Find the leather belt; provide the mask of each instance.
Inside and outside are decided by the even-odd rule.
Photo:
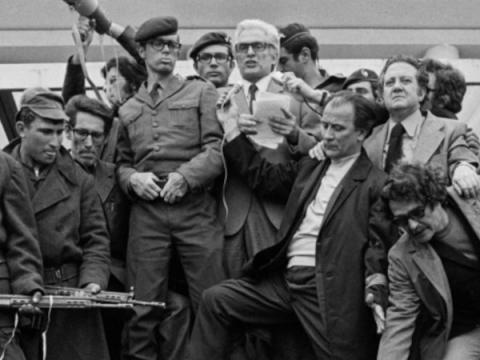
[[[78,270],[79,266],[77,264],[69,263],[68,264],[64,264],[59,267],[55,268],[48,268],[44,269],[43,275],[43,279],[45,284],[55,284],[61,282],[61,281],[70,279],[78,276]]]

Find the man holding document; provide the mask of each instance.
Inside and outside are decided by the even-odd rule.
[[[274,76],[273,71],[279,58],[279,35],[277,29],[272,25],[259,20],[244,20],[237,25],[234,41],[234,54],[242,79],[225,93],[220,102],[218,115],[227,133],[230,127],[235,126],[238,118],[255,121],[257,134],[249,138],[257,148],[262,157],[274,163],[285,163],[297,153],[304,154],[317,143],[319,135],[319,117],[284,91],[283,85],[279,77]],[[246,182],[227,161],[227,180],[225,190],[225,205],[222,209],[225,222],[225,260],[229,277],[238,277],[244,263],[260,250],[273,244],[275,236],[281,222],[285,202],[256,196],[248,186]]]

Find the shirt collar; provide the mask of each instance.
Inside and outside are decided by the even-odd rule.
[[[357,153],[340,158],[335,160],[331,159],[332,164],[334,164],[338,166],[340,165],[340,166],[345,164],[349,162],[353,162],[352,163],[360,156],[361,152],[357,152]]]
[[[259,80],[255,83],[257,87],[257,92],[266,92],[271,79],[271,74],[269,74]],[[249,96],[249,88],[252,83],[242,78],[241,83],[244,92],[247,97]]]
[[[419,129],[423,122],[424,118],[421,113],[419,109],[401,121],[401,123],[409,137],[412,138],[417,134]],[[396,124],[397,123],[390,118],[389,121],[389,127],[388,134],[390,134],[392,129]]]

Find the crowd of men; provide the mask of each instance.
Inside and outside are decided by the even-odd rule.
[[[31,304],[16,312],[2,307],[0,314],[2,359],[142,360],[311,359],[480,359],[480,178],[478,174],[480,142],[477,135],[456,119],[466,90],[465,79],[458,70],[437,60],[398,55],[390,57],[379,75],[370,69],[358,69],[347,78],[330,75],[318,66],[318,43],[305,25],[295,23],[279,28],[260,20],[243,20],[237,25],[232,42],[224,32],[209,32],[198,38],[189,53],[198,76],[184,78],[174,73],[181,45],[176,18],[166,16],[147,19],[136,31],[113,24],[110,33],[134,56],[109,59],[102,71],[107,102],[86,96],[83,65],[94,29],[88,18],[79,21],[83,50],[69,58],[61,96],[43,87],[25,90],[15,122],[18,135],[0,154],[0,283],[4,294],[31,295]],[[125,292],[133,288],[136,300],[166,303],[166,309],[150,306],[134,306],[132,311],[52,309],[41,312],[37,307],[48,285],[83,288],[94,294],[105,290]],[[262,118],[256,111],[265,92],[289,101]],[[276,147],[259,144],[257,137],[265,126],[282,141]],[[230,85],[228,77],[237,66],[242,80]],[[72,142],[69,152],[61,145],[64,134]]]

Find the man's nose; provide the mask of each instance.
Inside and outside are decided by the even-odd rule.
[[[326,127],[325,129],[324,127],[323,134],[323,138],[325,139],[329,139],[333,138],[333,132],[331,127]]]
[[[84,141],[84,146],[87,147],[92,147],[93,145],[92,135],[90,134],[88,134]]]
[[[247,55],[251,56],[255,55],[255,51],[253,49],[252,45],[248,45]]]
[[[409,230],[413,233],[415,233],[419,225],[418,221],[417,221],[414,219],[409,218],[408,221],[408,226]]]
[[[59,148],[62,143],[63,139],[63,133],[61,134],[54,133],[51,137],[49,144],[52,146],[56,148]]]

